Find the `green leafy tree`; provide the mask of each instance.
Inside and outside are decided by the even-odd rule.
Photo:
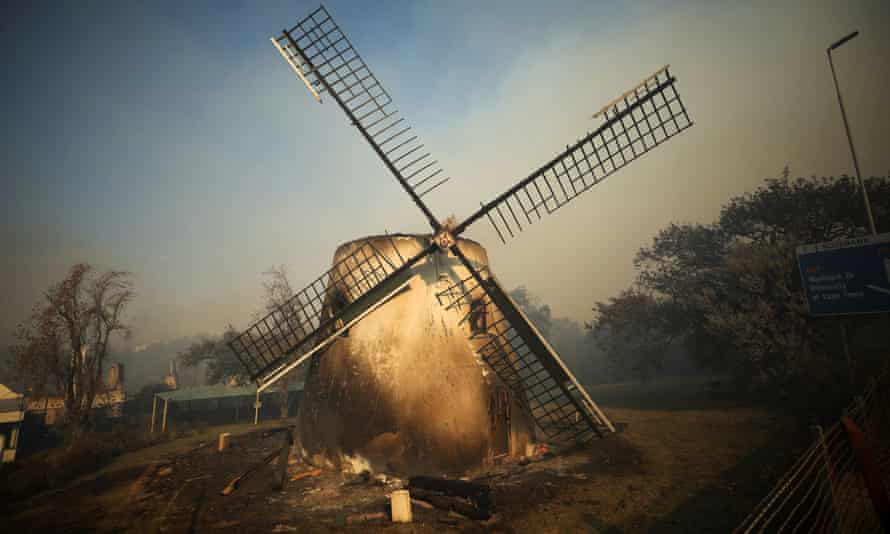
[[[549,336],[553,320],[549,305],[541,303],[540,299],[536,295],[531,294],[525,286],[520,286],[509,292],[511,297],[520,307],[532,323],[545,338]]]
[[[611,298],[607,303],[597,303],[595,310],[596,318],[593,324],[589,327],[596,342],[619,379],[634,378],[648,380],[657,376],[664,370],[664,364],[678,334],[671,320],[674,315],[669,301],[635,289],[622,291],[619,296]]]
[[[658,368],[665,356],[655,348],[664,342],[678,343],[700,367],[731,372],[743,386],[789,387],[794,384],[824,384],[833,381],[845,364],[838,345],[839,319],[815,319],[808,316],[794,249],[801,244],[858,236],[865,234],[865,219],[856,182],[848,177],[791,179],[787,168],[779,179],[769,179],[752,192],[728,200],[714,224],[671,224],[657,234],[650,246],[641,249],[633,262],[639,273],[635,287],[609,302],[596,304],[593,329],[609,337],[605,342],[611,359],[626,358],[635,372]],[[867,181],[879,227],[890,222],[890,181],[874,177]],[[843,319],[853,331],[867,332],[876,318]],[[647,358],[652,360],[648,366],[640,361]]]
[[[245,369],[227,343],[239,335],[230,324],[220,336],[210,337],[204,337],[194,342],[178,355],[179,360],[187,367],[194,367],[205,364],[205,380],[210,384],[227,383],[231,381],[242,382],[248,379]]]
[[[694,299],[694,305],[703,317],[704,328],[713,339],[724,341],[731,350],[732,357],[718,365],[730,371],[742,386],[768,385],[784,387],[791,382],[809,379],[818,382],[826,382],[832,369],[830,353],[824,351],[824,342],[813,321],[808,317],[805,296],[793,279],[796,270],[793,249],[781,244],[750,243],[735,245],[728,250],[717,270],[725,281],[719,295],[709,287]]]
[[[579,380],[585,383],[597,383],[605,381],[606,371],[600,349],[588,339],[583,325],[569,318],[553,316],[550,306],[544,303],[524,286],[520,286],[510,291],[510,295],[534,324],[537,329],[555,349]]]

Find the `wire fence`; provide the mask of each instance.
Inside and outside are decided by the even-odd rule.
[[[863,532],[882,532],[881,519],[875,509],[866,484],[866,474],[860,466],[848,429],[839,421],[826,429],[814,426],[815,440],[768,494],[735,530],[736,533],[789,532],[839,532],[853,534]],[[890,487],[890,372],[886,371],[872,380],[862,396],[856,397],[843,414],[863,432],[874,462],[869,474],[885,489]]]

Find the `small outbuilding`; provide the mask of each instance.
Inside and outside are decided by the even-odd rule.
[[[247,414],[251,414],[255,425],[263,415],[263,405],[275,405],[280,395],[279,389],[269,389],[258,394],[256,384],[234,386],[223,384],[210,385],[184,388],[156,393],[152,400],[151,433],[158,425],[161,432],[166,432],[171,403],[177,405],[179,414],[213,413],[217,414],[231,412],[234,418],[224,417],[229,422],[237,422]],[[288,385],[289,403],[298,398],[303,390],[303,382],[294,382]],[[295,413],[294,409],[289,412]]]
[[[15,458],[25,413],[24,396],[15,392],[3,384],[0,384],[0,463],[13,462]]]

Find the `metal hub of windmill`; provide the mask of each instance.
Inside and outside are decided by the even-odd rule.
[[[461,249],[459,237],[474,223],[485,217],[503,242],[516,236],[524,227],[551,213],[607,177],[692,125],[667,65],[602,108],[593,118],[602,118],[602,124],[459,223],[442,225],[422,199],[447,181],[437,163],[392,106],[393,101],[323,5],[271,41],[319,103],[327,95],[336,102],[426,218],[433,232],[424,249],[408,258],[383,253],[369,241],[362,244],[285,303],[232,340],[229,345],[261,389],[266,389],[311,357],[320,358],[338,337],[391,297],[409,279],[411,267],[440,251],[455,256],[470,275],[436,294],[443,308],[471,313],[481,307],[494,311],[486,322],[485,342],[473,345],[480,358],[517,397],[527,400],[528,414],[550,442],[582,443],[615,430],[612,424],[545,339],[487,269],[471,262]]]

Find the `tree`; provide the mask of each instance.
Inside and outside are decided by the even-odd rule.
[[[36,305],[29,320],[21,325],[16,334],[17,343],[12,347],[13,364],[22,382],[36,395],[59,394],[63,395],[67,423],[75,438],[91,424],[91,411],[95,397],[102,387],[103,367],[112,338],[116,335],[128,336],[131,330],[123,321],[124,311],[135,295],[130,274],[122,271],[108,271],[99,275],[90,264],[80,263],[71,268],[67,277],[47,290],[44,301]]]
[[[205,380],[210,384],[246,381],[247,377],[245,369],[227,343],[237,337],[237,333],[230,324],[221,336],[215,337],[204,337],[192,343],[177,356],[185,367],[195,367],[202,364],[206,365]]]
[[[549,340],[575,376],[582,384],[595,384],[609,382],[610,366],[603,352],[592,335],[585,329],[585,325],[569,318],[563,317],[554,317],[551,326]]]
[[[220,337],[206,337],[193,343],[185,350],[178,355],[184,366],[191,367],[203,364],[207,365],[206,380],[210,383],[227,382],[231,380],[243,381],[249,378],[234,352],[227,344],[238,335],[230,325]],[[287,305],[294,296],[294,292],[287,276],[286,266],[282,265],[268,269],[263,274],[267,277],[263,284],[263,306],[253,314],[253,319],[258,320],[269,314],[275,314],[272,323],[286,322],[289,328],[295,330],[299,328],[300,321],[294,308]],[[287,418],[289,414],[288,405],[289,385],[295,373],[291,372],[279,380],[280,418]]]
[[[578,379],[585,383],[592,383],[603,380],[602,358],[597,346],[588,340],[583,325],[569,318],[553,316],[549,305],[542,303],[540,299],[522,285],[510,291],[510,295],[528,317],[538,330],[549,342],[570,368]]]
[[[680,331],[671,320],[676,316],[667,299],[659,299],[647,293],[634,289],[622,291],[619,296],[611,298],[608,303],[597,303],[595,310],[596,315],[594,323],[588,326],[598,345],[604,352],[607,360],[616,372],[617,376],[623,378],[636,378],[647,380],[661,374],[668,353]]]
[[[705,328],[716,338],[725,340],[732,346],[734,355],[728,368],[742,385],[767,385],[783,387],[795,382],[826,383],[837,370],[817,325],[808,315],[805,297],[795,279],[796,271],[794,252],[786,244],[755,243],[737,244],[728,250],[719,268],[729,282],[720,299],[707,289],[697,298],[697,304],[704,317]]]
[[[741,240],[762,243],[812,243],[852,237],[868,233],[861,194],[856,179],[848,176],[832,177],[790,178],[790,172],[786,167],[781,178],[766,179],[763,184],[752,192],[733,198],[723,207],[718,220],[719,227],[728,235]],[[890,230],[890,181],[881,177],[873,177],[865,180],[879,232]]]
[[[720,269],[731,240],[719,225],[671,224],[656,235],[651,246],[641,248],[634,259],[634,265],[639,272],[636,285],[637,291],[645,293],[653,307],[635,312],[633,304],[644,304],[638,299],[624,302],[620,298],[617,303],[627,308],[616,314],[609,314],[606,306],[598,302],[593,311],[605,320],[645,320],[649,322],[639,328],[669,329],[661,333],[686,351],[687,355],[702,368],[722,370],[731,350],[726,341],[706,328],[705,309],[701,307],[703,294],[716,301],[728,300],[727,288],[732,285],[732,275]],[[661,312],[671,314],[652,322],[651,313]]]
[[[639,273],[635,286],[614,300],[596,305],[594,328],[606,333],[628,332],[632,335],[611,340],[609,350],[631,360],[653,358],[652,367],[657,369],[662,353],[647,350],[651,340],[669,340],[680,344],[700,367],[731,372],[745,386],[787,387],[793,384],[830,384],[844,364],[838,348],[839,319],[814,319],[808,316],[794,249],[801,244],[853,237],[866,233],[860,194],[856,182],[848,177],[792,179],[787,168],[779,179],[768,179],[754,191],[728,200],[714,224],[671,224],[656,235],[651,245],[641,249],[633,262]],[[875,214],[882,214],[878,224],[890,224],[890,181],[878,177],[867,180]],[[871,318],[844,319],[854,331],[875,321]]]
[[[702,287],[714,283],[714,268],[719,265],[728,246],[728,236],[718,225],[680,224],[673,223],[654,236],[652,246],[641,248],[634,260],[634,265],[639,272],[638,285],[660,295],[682,300],[700,291]]]
[[[264,292],[263,309],[256,314],[257,318],[263,315],[277,312],[279,321],[285,321],[292,330],[299,329],[301,321],[293,307],[285,305],[295,296],[287,274],[286,266],[280,265],[271,268],[263,273],[267,278],[263,283]],[[297,372],[293,371],[279,379],[280,418],[288,418],[289,412],[288,402],[289,392],[289,385]]]
[[[538,330],[545,338],[549,336],[553,320],[550,307],[546,304],[542,304],[536,296],[530,293],[525,286],[520,286],[509,292],[511,297],[519,306]]]

